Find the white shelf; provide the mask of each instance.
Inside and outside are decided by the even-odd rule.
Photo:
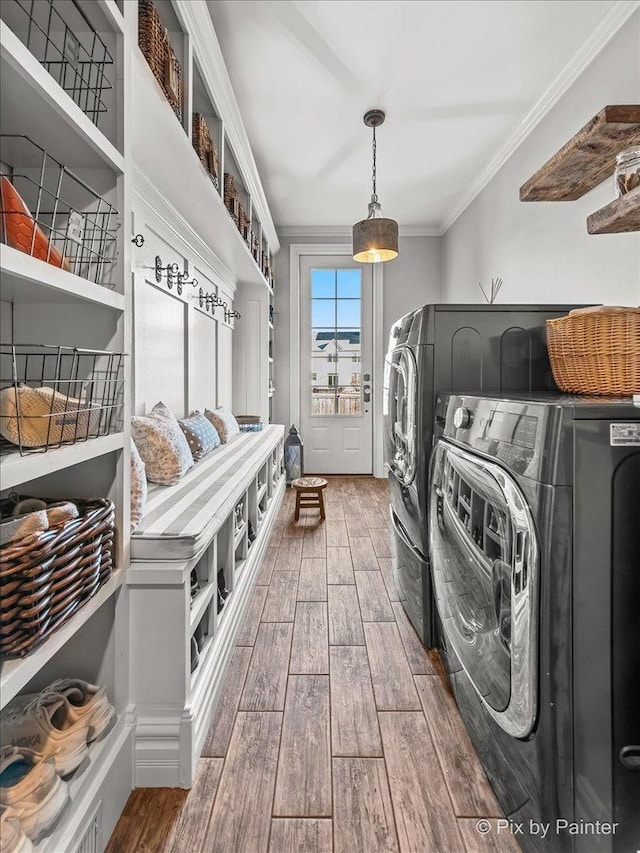
[[[0,670],[0,692],[2,707],[9,703],[87,621],[118,589],[123,581],[123,570],[115,570],[109,579],[85,605],[67,622],[57,630],[39,647],[26,657],[2,662]]]
[[[4,22],[0,20],[1,97],[3,106],[2,133],[25,134],[70,168],[86,167],[93,168],[108,166],[119,173],[124,173],[124,157],[44,68],[36,58]]]
[[[241,575],[245,567],[247,560],[248,559],[244,558],[236,563],[234,571],[234,577],[236,582]]]
[[[252,254],[225,206],[222,198],[199,159],[180,123],[176,118],[140,50],[136,50],[133,64],[135,127],[140,131],[133,136],[133,158],[136,163],[144,165],[142,170],[146,176],[153,176],[154,187],[184,216],[203,239],[210,240],[215,233],[215,253],[237,280],[258,285],[268,290],[268,284]]]
[[[203,587],[193,600],[190,610],[190,632],[192,635],[205,613],[208,606],[215,596],[217,589],[217,582],[211,582]]]
[[[257,503],[259,504],[264,496],[266,492],[267,488],[267,483],[264,483],[257,492]]]
[[[40,453],[36,452],[21,457],[18,449],[0,457],[0,478],[2,489],[8,489],[86,461],[123,448],[125,443],[123,433],[117,433],[92,439]]]
[[[87,301],[124,312],[125,301],[123,295],[115,291],[92,282],[3,244],[0,250],[0,300],[16,303],[73,303],[79,300]]]
[[[68,841],[78,830],[86,818],[88,810],[91,806],[94,794],[108,772],[119,751],[120,742],[125,736],[125,715],[120,715],[108,733],[100,740],[90,745],[87,758],[73,775],[66,779],[69,788],[70,800],[52,832],[42,839],[34,848],[34,853],[60,853],[68,848]]]

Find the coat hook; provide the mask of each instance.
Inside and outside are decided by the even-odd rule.
[[[139,248],[143,246],[145,241],[145,237],[141,234],[137,234],[132,238],[131,242]]]
[[[226,323],[227,322],[228,322],[233,318],[237,319],[241,319],[241,315],[240,312],[234,310],[232,311],[227,311],[225,308],[224,314]]]

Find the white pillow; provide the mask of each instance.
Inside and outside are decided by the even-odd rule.
[[[135,416],[131,418],[132,434],[137,448],[146,468],[146,476],[149,481],[164,485],[172,485],[178,482],[193,465],[193,458],[186,439],[175,416],[163,403],[159,402],[146,417]]]
[[[233,436],[238,435],[240,431],[238,422],[231,412],[223,407],[218,407],[213,411],[206,409],[204,413],[216,429],[220,437],[221,443],[227,443]]]
[[[131,438],[131,501],[130,505],[131,527],[131,534],[135,531],[141,522],[147,497],[147,483],[145,467],[134,441]]]

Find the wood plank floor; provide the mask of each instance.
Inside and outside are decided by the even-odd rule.
[[[423,649],[400,603],[391,566],[386,480],[332,477],[325,493],[327,522],[321,524],[316,510],[303,510],[299,522],[294,522],[294,495],[288,490],[231,660],[221,701],[214,714],[194,787],[189,792],[178,789],[139,789],[133,792],[110,841],[107,853],[343,853],[518,853],[517,842],[496,826],[501,812],[460,719],[437,654]],[[492,829],[484,835],[475,828],[479,818]]]

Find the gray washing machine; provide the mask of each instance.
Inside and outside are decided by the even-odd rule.
[[[431,566],[442,653],[460,712],[505,814],[524,829],[517,837],[524,850],[553,853],[635,853],[640,845],[640,409],[627,400],[521,396],[505,398],[445,394],[438,402],[434,451],[431,463],[429,517]],[[531,827],[549,826],[545,835]]]
[[[384,442],[389,484],[394,568],[399,594],[405,609],[425,647],[436,646],[430,574],[428,565],[427,488],[428,461],[431,452],[436,395],[440,391],[466,391],[483,393],[542,392],[556,390],[547,356],[545,320],[567,315],[574,305],[468,305],[445,304],[424,306],[396,321],[391,329],[385,367],[383,412],[385,421]]]

